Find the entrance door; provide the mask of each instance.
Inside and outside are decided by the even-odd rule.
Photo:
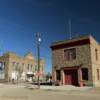
[[[71,85],[72,83],[72,76],[71,75],[67,75],[65,78],[65,82],[67,85]]]
[[[68,85],[76,85],[77,87],[78,83],[78,73],[76,69],[70,69],[72,70],[67,70],[63,71],[65,72],[65,84]]]

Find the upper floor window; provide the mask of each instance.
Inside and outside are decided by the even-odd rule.
[[[43,68],[44,69],[42,65],[41,67],[41,71],[43,72]]]
[[[64,55],[66,60],[75,60],[76,58],[76,48],[73,48],[69,49],[65,49],[64,51]]]
[[[30,70],[32,70],[32,63],[30,66]]]
[[[29,69],[30,65],[29,63],[27,66],[27,68],[28,72],[30,68]]]
[[[98,59],[98,51],[99,50],[95,49],[95,55],[97,61]]]
[[[12,65],[15,65],[15,62],[12,62]]]
[[[22,66],[24,66],[24,63],[22,63]]]
[[[19,66],[19,62],[17,62],[16,64],[17,68]]]
[[[32,71],[32,64],[28,64],[27,66],[27,70],[30,71]]]

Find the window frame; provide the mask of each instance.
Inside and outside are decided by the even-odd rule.
[[[99,49],[95,48],[95,59],[98,60],[98,50]]]
[[[77,49],[73,47],[73,48],[66,48],[64,49],[64,58],[66,61],[72,61],[72,60],[76,60],[77,57]],[[69,53],[67,54],[65,53],[68,50]],[[67,57],[66,55],[68,55]],[[73,51],[74,50],[74,51]],[[73,53],[72,52],[73,52]]]
[[[88,81],[89,79],[89,72],[88,68],[82,68],[81,71],[82,69],[82,79]],[[84,74],[83,72],[84,70],[85,72]],[[86,72],[87,70],[87,74]]]

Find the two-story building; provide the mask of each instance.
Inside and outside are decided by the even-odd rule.
[[[38,75],[37,61],[32,53],[33,52],[29,52],[23,57],[20,56],[15,53],[11,52],[8,52],[6,53],[1,56],[0,57],[0,80],[11,81],[12,79],[16,80],[27,81],[32,81],[33,77],[36,79],[37,79]],[[40,59],[40,76],[41,80],[42,78],[45,73],[45,61],[44,59]]]
[[[98,42],[90,35],[84,35],[86,36],[82,36],[63,41],[53,43],[51,46],[52,52],[52,67],[53,81],[57,81],[61,82],[62,85],[69,85],[82,86],[86,85],[91,86],[100,86],[100,46]]]

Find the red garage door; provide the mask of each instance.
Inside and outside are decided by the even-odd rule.
[[[69,70],[70,69],[64,71],[65,75],[65,85],[73,85],[77,86],[78,84],[78,73],[77,69],[71,69]]]

